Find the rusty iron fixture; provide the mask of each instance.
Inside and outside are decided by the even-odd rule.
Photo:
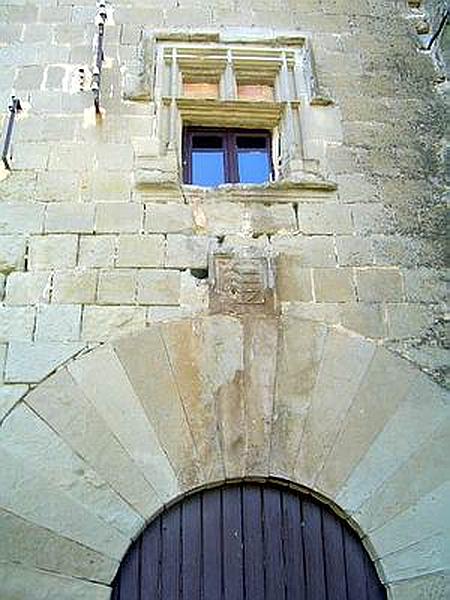
[[[105,24],[107,19],[106,4],[102,2],[99,5],[95,21],[97,28],[97,32],[95,50],[95,56],[91,88],[94,98],[94,103],[96,114],[100,114],[101,78],[102,66],[104,59],[104,53],[103,46],[104,42]]]
[[[3,146],[2,155],[2,160],[4,165],[6,169],[11,170],[10,161],[12,157],[12,152],[10,151],[13,132],[16,115],[22,110],[22,107],[19,98],[12,96],[11,104],[9,106],[9,117],[7,125],[6,133]]]

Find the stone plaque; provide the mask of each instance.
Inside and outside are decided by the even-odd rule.
[[[234,313],[251,312],[260,312],[269,313],[274,311],[274,292],[272,262],[269,257],[254,249],[247,249],[236,251],[224,251],[213,254],[210,259],[210,307],[213,312],[230,312]]]

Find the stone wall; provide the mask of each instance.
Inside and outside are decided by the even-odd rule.
[[[248,5],[215,3],[157,2],[150,7],[123,2],[113,3],[107,23],[102,87],[103,119],[95,121],[90,90],[79,91],[79,68],[92,65],[95,5],[56,2],[2,4],[1,104],[6,108],[13,89],[25,105],[15,131],[13,172],[2,174],[0,259],[3,293],[0,324],[5,383],[29,384],[39,379],[18,356],[27,356],[43,375],[85,345],[162,318],[207,310],[206,282],[195,278],[189,269],[205,269],[208,250],[220,242],[264,245],[281,257],[278,290],[283,309],[292,304],[305,316],[333,322],[384,343],[443,382],[446,352],[443,346],[443,234],[444,212],[440,152],[444,121],[441,97],[435,91],[437,74],[428,55],[418,52],[405,3],[379,2],[278,2]],[[142,193],[132,184],[137,148],[144,132],[151,130],[154,113],[152,103],[122,101],[122,70],[133,60],[143,28],[240,26],[251,27],[297,28],[311,37],[319,85],[337,102],[342,120],[342,137],[326,143],[326,170],[338,184],[337,192],[318,198],[305,194],[281,205],[269,198],[262,207],[253,202],[211,198],[201,201],[177,194]]]
[[[283,317],[324,324],[387,349],[389,355],[397,354],[440,386],[447,384],[448,338],[445,305],[445,215],[448,180],[445,175],[448,84],[442,65],[448,55],[448,28],[443,30],[441,55],[422,49],[436,23],[434,3],[402,0],[256,0],[251,2],[214,0],[118,0],[108,5],[101,93],[102,117],[96,119],[90,87],[96,7],[92,0],[5,0],[0,7],[0,124],[5,131],[11,94],[19,95],[23,109],[15,126],[12,171],[0,171],[0,388],[0,422],[13,416],[21,398],[68,360],[113,339],[163,322],[208,315],[210,308],[211,253],[223,249],[246,252],[253,248],[274,263],[276,309]],[[322,104],[303,106],[305,134],[311,132],[309,150],[322,164],[328,188],[288,186],[261,190],[224,188],[214,193],[188,189],[177,184],[179,165],[148,146],[155,121],[155,103],[147,99],[124,100],[124,81],[139,62],[143,37],[156,30],[215,31],[236,27],[242,36],[271,31],[298,31],[310,41],[314,61],[316,82]],[[152,188],[138,185],[143,155],[149,157]],[[432,585],[416,580],[417,598],[428,598],[426,584],[441,589],[440,575]],[[67,598],[83,597],[83,591],[67,591]]]

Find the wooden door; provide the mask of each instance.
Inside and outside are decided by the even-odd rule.
[[[386,594],[369,557],[355,533],[330,510],[310,497],[283,487],[267,484],[243,483],[202,491],[183,500],[155,519],[129,550],[113,584],[113,600],[386,600]]]

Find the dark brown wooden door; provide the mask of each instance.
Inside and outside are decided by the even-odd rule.
[[[283,487],[247,483],[202,491],[181,501],[153,521],[129,550],[113,584],[112,600],[386,600],[386,593],[368,556],[359,539],[350,528],[325,506],[309,497]]]

